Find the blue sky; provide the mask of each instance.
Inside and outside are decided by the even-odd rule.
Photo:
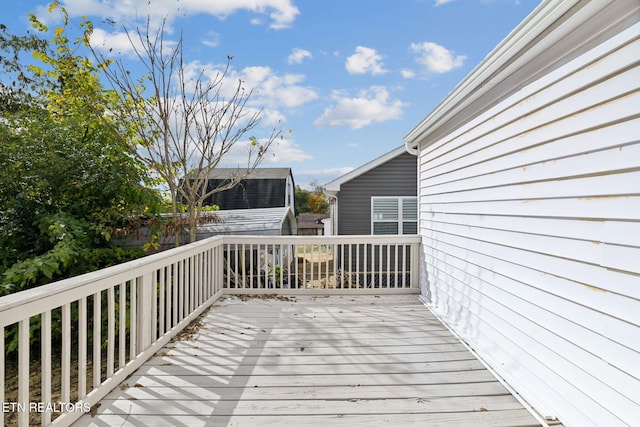
[[[153,19],[168,18],[168,39],[176,39],[182,31],[185,42],[185,56],[194,66],[217,70],[232,55],[232,77],[242,79],[255,91],[250,106],[263,110],[262,128],[251,133],[259,138],[275,125],[290,130],[262,163],[262,167],[292,167],[296,184],[306,187],[313,181],[324,184],[402,144],[403,137],[424,117],[503,39],[540,3],[533,0],[61,0],[62,4],[76,23],[85,14],[95,25],[94,42],[114,49],[125,59],[130,58],[130,48],[122,27],[133,28],[149,16]],[[13,33],[20,34],[28,29],[27,13],[53,19],[46,11],[48,1],[4,1],[1,22]],[[236,166],[242,154],[237,154],[228,157],[228,166]],[[131,70],[136,70],[135,60],[131,59]]]

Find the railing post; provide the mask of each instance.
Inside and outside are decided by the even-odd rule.
[[[151,343],[152,331],[152,306],[153,308],[152,300],[155,296],[153,290],[153,280],[152,273],[149,272],[137,278],[137,298],[138,302],[137,323],[137,328],[138,332],[137,337],[137,353],[144,351]]]
[[[410,269],[411,273],[411,288],[420,288],[420,267],[421,269],[420,260],[420,254],[421,246],[420,241],[411,244],[411,265]]]

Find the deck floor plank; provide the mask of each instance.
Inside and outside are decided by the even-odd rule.
[[[102,400],[94,417],[87,413],[74,425],[202,426],[323,425],[374,426],[378,425],[535,426],[537,421],[504,386],[449,333],[413,295],[381,296],[282,297],[253,299],[226,297],[215,303],[202,322],[202,328],[188,340],[171,342]]]

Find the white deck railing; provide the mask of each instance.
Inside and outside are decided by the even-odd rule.
[[[4,339],[0,339],[0,383],[0,401],[4,402],[0,426],[4,425],[5,418],[26,426],[37,415],[43,425],[69,425],[121,382],[223,294],[272,293],[381,293],[418,292],[418,236],[246,237],[219,236],[130,262],[0,298],[0,331],[10,339],[17,335],[17,351],[9,352]],[[7,384],[17,384],[17,394]]]

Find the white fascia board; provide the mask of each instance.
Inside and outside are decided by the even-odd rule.
[[[464,108],[484,97],[488,106],[493,100],[490,91],[515,71],[526,66],[527,62],[558,42],[570,31],[609,5],[613,1],[555,0],[545,0],[520,24],[473,70],[415,127],[404,137],[405,147],[408,152],[415,154],[419,144],[442,125],[461,113]],[[566,18],[573,21],[571,26],[567,26],[561,31],[544,34],[576,5],[580,8],[577,19]],[[455,119],[463,123],[470,117],[459,116]],[[530,69],[531,76],[539,69]]]
[[[389,152],[388,152],[373,160],[343,175],[330,182],[325,185],[325,191],[328,195],[335,196],[340,190],[341,184],[349,181],[381,165],[405,152],[405,146],[402,145]]]
[[[280,223],[280,230],[284,226],[285,222],[289,221],[292,225],[292,234],[295,235],[297,234],[297,222],[294,215],[293,208],[290,206],[286,206],[284,209],[283,215],[282,215]]]

